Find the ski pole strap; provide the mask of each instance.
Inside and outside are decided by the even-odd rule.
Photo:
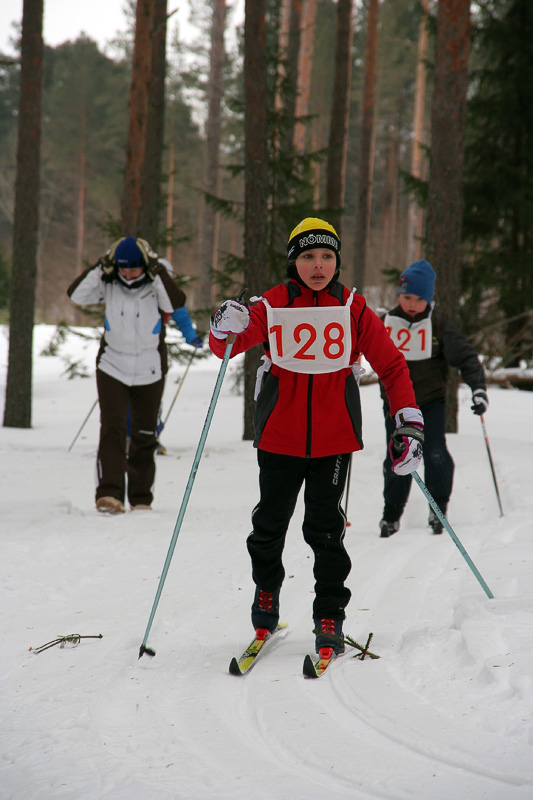
[[[435,500],[418,474],[416,470],[411,472],[416,482],[430,504],[433,510],[445,528],[461,553],[486,594],[491,600],[495,597],[481,575],[447,520]]]

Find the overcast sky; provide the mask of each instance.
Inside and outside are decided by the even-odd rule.
[[[102,47],[116,36],[117,31],[125,31],[127,26],[125,15],[123,10],[126,4],[125,0],[44,0],[44,40],[48,46],[56,46],[67,40],[75,40],[81,32],[85,33]],[[23,0],[0,0],[0,51],[9,53],[14,52],[8,41],[13,35],[12,22],[20,23],[22,19]],[[179,0],[168,0],[169,13],[179,6],[177,14],[181,31],[186,29],[189,12],[189,4]],[[236,6],[235,19],[242,18],[242,8],[245,0],[233,0],[232,5]]]

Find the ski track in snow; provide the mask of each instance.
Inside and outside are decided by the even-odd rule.
[[[372,649],[381,660],[355,659],[348,651],[316,682],[302,678],[303,657],[312,650],[312,563],[301,533],[301,502],[290,526],[284,559],[287,575],[281,598],[282,616],[290,626],[244,678],[228,675],[229,663],[252,639],[249,612],[253,591],[245,542],[257,493],[257,462],[250,442],[241,442],[242,400],[231,392],[231,371],[225,382],[148,642],[157,651],[154,660],[138,653],[215,381],[218,362],[193,367],[163,438],[170,454],[158,458],[154,512],[106,518],[93,510],[93,475],[98,426],[96,411],[70,454],[66,450],[95,398],[94,380],[64,381],[57,359],[36,359],[33,430],[0,430],[3,562],[0,568],[2,651],[0,761],[1,800],[323,800],[324,796],[346,800],[463,800],[531,800],[533,793],[531,656],[533,627],[531,491],[531,394],[492,390],[489,424],[506,516],[499,518],[478,419],[469,413],[469,394],[461,388],[460,434],[448,437],[457,470],[448,519],[496,597],[489,601],[448,534],[433,537],[427,529],[427,503],[415,485],[399,532],[386,541],[378,537],[384,435],[377,386],[362,388],[366,449],[354,459],[346,542],[353,562],[345,631],[361,643],[373,631]],[[70,632],[104,637],[35,654],[27,649]],[[41,347],[52,331],[40,325],[35,331]],[[171,374],[167,383],[166,408],[176,388]],[[83,348],[89,367],[95,346]]]

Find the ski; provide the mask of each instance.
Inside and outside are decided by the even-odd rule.
[[[322,676],[337,655],[331,647],[322,647],[319,651],[319,657],[315,662],[310,655],[306,655],[303,665],[303,675],[307,678],[318,678]],[[373,637],[373,633],[369,634],[365,646],[361,645],[349,636],[337,636],[333,634],[327,634],[321,631],[320,633],[333,641],[341,642],[352,647],[358,651],[353,657],[360,660],[364,660],[367,655],[372,659],[378,659],[381,657],[368,649]],[[315,634],[320,632],[315,630]],[[344,655],[341,652],[339,656]]]
[[[280,623],[275,630],[271,633],[265,629],[257,629],[256,636],[239,658],[233,657],[230,663],[229,668],[230,674],[240,676],[245,675],[254,665],[259,655],[264,652],[265,646],[275,636],[281,631],[285,631],[287,627],[287,623]]]
[[[303,664],[303,675],[307,678],[318,678],[322,676],[336,656],[333,649],[329,647],[323,647],[325,648],[320,648],[318,660],[314,661],[310,655],[306,655]]]

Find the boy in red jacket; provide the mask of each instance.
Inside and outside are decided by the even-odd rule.
[[[365,298],[339,283],[340,262],[340,241],[334,228],[322,219],[306,218],[291,233],[288,244],[288,281],[267,291],[252,308],[233,300],[226,300],[212,316],[209,344],[214,354],[222,358],[228,334],[236,335],[231,357],[262,343],[265,353],[260,371],[254,421],[259,468],[260,499],[252,513],[253,529],[247,540],[256,590],[252,606],[252,624],[261,634],[275,630],[279,620],[279,595],[285,574],[282,558],[286,534],[301,488],[305,484],[303,534],[314,553],[315,595],[313,609],[317,651],[326,646],[342,653],[344,645],[323,635],[333,633],[342,637],[342,624],[351,593],[344,584],[352,566],[343,542],[347,521],[341,505],[351,453],[363,449],[361,410],[357,374],[359,356],[364,354],[385,387],[396,427],[392,439],[402,451],[393,454],[394,470],[407,475],[420,464],[424,422],[416,403],[405,359],[391,341],[381,320],[367,307]]]

